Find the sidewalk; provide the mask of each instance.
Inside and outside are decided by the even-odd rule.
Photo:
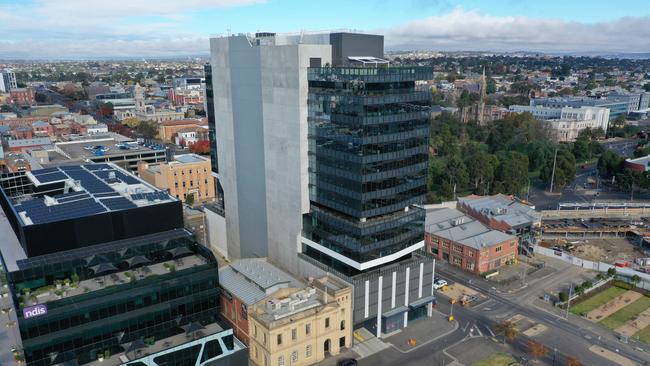
[[[451,322],[446,319],[444,315],[434,310],[433,317],[421,319],[409,323],[409,326],[398,333],[385,339],[385,341],[391,344],[400,351],[404,353],[411,351],[445,336],[458,329],[458,322],[454,321]],[[416,342],[415,347],[408,344],[408,339],[414,339]]]

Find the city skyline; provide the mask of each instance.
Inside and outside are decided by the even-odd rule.
[[[207,55],[209,35],[232,33],[252,33],[256,31],[297,32],[302,30],[351,29],[386,35],[386,50],[481,51],[509,52],[516,51],[587,54],[650,53],[650,29],[644,26],[650,19],[650,15],[643,12],[643,1],[624,1],[625,6],[613,7],[605,1],[590,2],[580,1],[565,3],[554,1],[539,3],[526,1],[518,2],[507,0],[495,2],[477,0],[457,1],[436,0],[386,1],[366,1],[350,3],[335,0],[317,7],[292,1],[236,0],[214,0],[170,1],[155,5],[147,1],[114,1],[110,3],[72,0],[65,1],[37,0],[17,4],[11,1],[0,0],[0,28],[4,35],[0,40],[0,54],[6,59],[60,59],[141,58]]]

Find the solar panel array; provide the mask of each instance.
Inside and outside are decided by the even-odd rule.
[[[16,205],[15,207],[18,212],[24,211],[34,224],[38,224],[64,220],[97,214],[99,213],[106,212],[106,209],[100,204],[88,196],[88,198],[47,206],[44,201],[39,199],[35,200],[26,201]]]
[[[134,194],[131,195],[131,198],[135,200],[140,200],[145,199],[149,201],[162,200],[166,200],[170,198],[170,197],[166,192],[158,191],[157,192]]]
[[[54,182],[70,178],[79,182],[83,190],[70,192],[53,196],[57,203],[48,206],[43,197],[36,197],[13,205],[17,212],[24,212],[34,224],[38,224],[82,217],[112,211],[129,209],[137,207],[128,197],[123,197],[108,184],[123,183],[129,185],[142,183],[138,179],[117,169],[113,165],[101,163],[75,166],[63,166],[36,170],[31,172],[41,183]],[[132,199],[145,199],[149,201],[164,200],[171,199],[166,192],[158,191],[154,192],[132,195]]]

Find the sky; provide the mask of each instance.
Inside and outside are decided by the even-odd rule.
[[[523,51],[585,53],[631,53],[650,52],[650,0],[469,0],[463,1],[441,0],[145,0],[0,0],[0,59],[59,59],[168,57],[207,54],[209,50],[209,37],[229,33],[252,33],[258,31],[283,32],[346,29],[385,34],[386,50],[489,51]]]

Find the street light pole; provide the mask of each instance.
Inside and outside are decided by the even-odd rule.
[[[549,192],[551,193],[553,192],[554,178],[555,173],[557,156],[558,148],[556,147],[554,155],[554,159],[552,173],[551,179],[550,188]]]
[[[567,301],[566,313],[565,318],[568,319],[570,303],[573,290],[573,284],[572,282],[570,286],[569,295]]]

